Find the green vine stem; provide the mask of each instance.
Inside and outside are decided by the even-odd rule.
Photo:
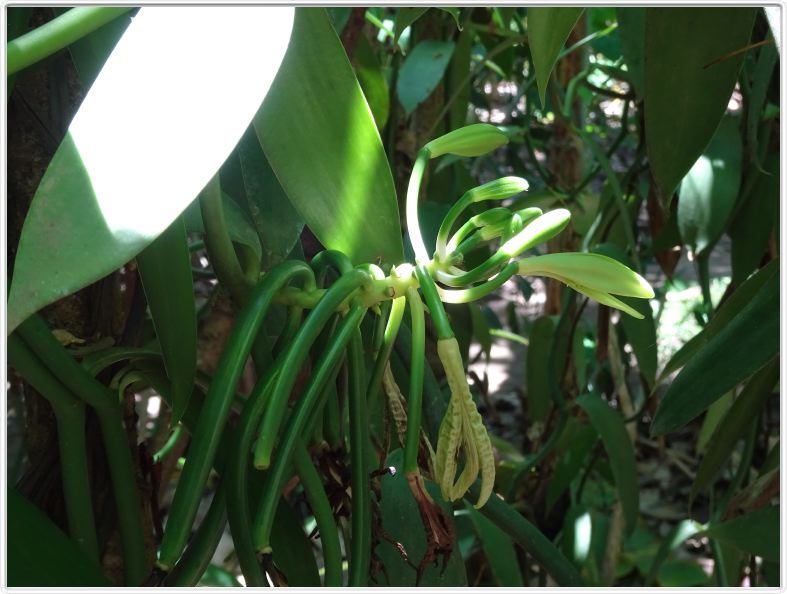
[[[7,77],[50,56],[91,33],[97,29],[129,11],[131,7],[92,7],[73,8],[41,26],[7,43]]]
[[[364,372],[363,344],[357,324],[353,329],[348,346],[349,384],[349,440],[351,459],[351,487],[352,491],[351,534],[349,572],[348,584],[352,587],[363,587],[367,585],[371,554],[371,494],[369,470],[366,463],[366,454],[369,448],[369,431]]]
[[[367,404],[370,410],[375,410],[381,389],[383,375],[400,328],[406,303],[405,297],[398,297],[392,300],[389,314],[382,337],[382,343],[377,354],[369,382],[367,392]]]
[[[84,403],[68,391],[35,355],[17,334],[13,333],[8,339],[7,345],[9,362],[31,385],[38,392],[48,400],[52,406],[56,420],[64,498],[70,536],[88,556],[95,561],[99,561],[99,550],[97,540],[87,464],[87,455],[85,439],[85,416]]]
[[[411,362],[408,401],[407,426],[404,448],[404,461],[403,470],[407,475],[420,474],[417,461],[421,430],[421,425],[423,390],[425,358],[425,321],[424,310],[420,295],[416,289],[409,288],[406,296],[411,318]]]
[[[411,174],[407,191],[406,202],[406,220],[408,232],[415,255],[416,262],[428,263],[430,259],[420,231],[420,226],[418,218],[418,198],[420,191],[421,182],[429,160],[431,156],[430,150],[424,147],[419,151]]]
[[[36,313],[18,327],[20,335],[41,361],[72,393],[78,396],[94,409],[98,417],[108,462],[117,512],[124,557],[124,570],[126,585],[139,586],[150,573],[146,559],[141,506],[133,464],[120,404],[112,391],[108,389],[89,375],[86,370],[73,359],[57,341],[42,318]]]

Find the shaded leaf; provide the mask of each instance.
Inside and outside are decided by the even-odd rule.
[[[250,127],[241,140],[237,148],[246,203],[262,247],[262,261],[265,269],[269,269],[284,260],[298,240],[303,229],[304,223],[300,215],[290,202],[274,173],[260,145],[259,139]]]
[[[378,129],[382,131],[389,117],[389,107],[390,95],[388,85],[381,65],[376,54],[367,37],[362,32],[358,38],[355,50],[355,72],[362,90],[373,115]]]
[[[423,523],[403,469],[403,450],[397,449],[389,454],[384,466],[393,466],[398,472],[393,476],[387,474],[380,478],[381,495],[380,508],[383,529],[397,542],[403,545],[411,562],[418,566],[426,550],[426,540]],[[416,571],[404,561],[396,547],[386,540],[382,540],[375,550],[387,571],[389,583],[385,583],[385,577],[381,574],[378,579],[379,586],[406,587],[415,585]],[[446,587],[467,585],[467,581],[464,564],[459,554],[457,544],[454,539],[453,547],[454,551],[443,573],[440,567],[430,564],[424,573],[419,586],[424,587]],[[442,499],[438,485],[425,479],[426,489],[435,501],[450,517],[452,507]]]
[[[460,8],[452,7],[437,7],[441,10],[451,15],[453,18],[456,26],[459,31],[464,31],[460,21]]]
[[[593,426],[599,435],[606,451],[615,481],[623,511],[627,533],[631,533],[636,525],[639,509],[639,491],[636,465],[633,447],[620,413],[609,406],[600,396],[593,394],[586,394],[576,399],[576,403],[587,413]]]
[[[225,193],[222,193],[222,203],[227,229],[232,242],[248,246],[257,257],[261,257],[261,248],[259,238],[255,230],[238,204]],[[184,210],[183,217],[187,232],[204,234],[205,230],[199,201],[195,200]]]
[[[454,42],[448,41],[425,40],[418,43],[409,53],[399,71],[397,81],[397,95],[406,115],[410,115],[418,105],[428,98],[441,81],[454,50]]]
[[[84,89],[90,88],[104,65],[109,55],[132,21],[132,12],[121,15],[83,38],[72,44],[68,48]]]
[[[559,454],[550,480],[547,489],[545,503],[545,513],[548,514],[563,493],[582,469],[585,461],[598,440],[598,434],[592,425],[582,424],[571,416],[567,423],[560,442],[557,446]]]
[[[779,506],[775,505],[763,508],[711,527],[704,531],[705,535],[733,546],[743,552],[759,556],[768,561],[779,561],[780,531]]]
[[[21,234],[8,303],[8,333],[33,312],[92,283],[134,257],[168,227],[201,190],[229,155],[265,96],[287,46],[293,10],[289,8],[255,7],[204,7],[187,11],[171,7],[146,7],[141,9],[112,53],[70,125],[68,133],[55,154],[35,194]],[[253,68],[256,76],[245,75]],[[267,56],[261,65],[259,55]]]
[[[704,452],[709,441],[722,419],[729,409],[733,402],[734,390],[726,393],[712,404],[708,409],[703,420],[703,423],[695,443],[695,450],[698,454]]]
[[[533,324],[530,331],[526,363],[526,378],[528,410],[530,419],[535,422],[542,421],[546,418],[552,405],[550,394],[551,379],[549,375],[549,359],[552,348],[555,330],[555,324],[552,318],[547,315],[536,320]]]
[[[411,25],[427,11],[429,10],[429,7],[403,7],[397,9],[394,21],[394,44],[397,44],[404,30]]]
[[[702,529],[702,525],[693,520],[687,519],[680,522],[662,539],[658,549],[654,557],[644,584],[649,585],[653,583],[657,576],[662,563],[667,559],[671,551],[673,550]]]
[[[471,65],[471,53],[474,35],[471,29],[467,27],[458,37],[449,69],[446,75],[446,97],[456,97],[449,110],[448,117],[450,130],[457,129],[464,126],[467,122],[467,116],[471,85],[467,83],[460,87],[469,74]]]
[[[706,585],[709,579],[702,567],[696,562],[688,560],[673,560],[663,564],[658,573],[658,584],[663,587],[688,587]]]
[[[171,383],[172,409],[171,426],[176,426],[185,411],[192,392],[197,362],[197,323],[193,289],[190,255],[183,221],[179,216],[173,224],[137,256],[138,269],[163,358],[166,371]]]
[[[110,587],[110,583],[103,575],[100,567],[91,561],[43,512],[14,489],[7,489],[7,541],[9,545],[6,549],[9,587]]]
[[[777,357],[753,376],[735,401],[714,433],[708,445],[706,453],[701,462],[691,489],[691,498],[711,484],[721,470],[724,463],[732,453],[737,441],[745,435],[759,415],[779,378],[779,361]]]
[[[763,164],[763,171],[751,172],[759,177],[729,226],[729,234],[732,241],[731,255],[732,267],[732,282],[736,284],[743,282],[750,273],[756,269],[765,252],[779,214],[780,178],[779,172],[780,160],[778,153],[770,153]]]
[[[400,264],[403,254],[398,208],[392,177],[382,143],[371,113],[345,53],[324,9],[297,8],[292,40],[280,71],[261,109],[254,119],[254,127],[273,170],[293,205],[325,248],[341,250],[356,263],[382,261]]]
[[[652,172],[659,188],[662,204],[668,205],[675,189],[709,143],[724,113],[735,84],[744,54],[726,56],[748,44],[757,8],[713,7],[690,8],[684,7],[646,8],[645,25],[645,124],[647,147]]]
[[[644,91],[644,65],[645,8],[625,7],[619,6],[616,10],[618,26],[618,32],[623,53],[636,97],[641,100]]]
[[[677,220],[683,243],[691,248],[695,254],[704,254],[709,252],[723,232],[735,205],[741,180],[742,141],[739,129],[739,118],[728,116],[723,118],[708,146],[680,183]]]
[[[577,506],[572,506],[565,515],[562,531],[561,548],[566,556],[580,569],[585,562],[590,552],[592,538],[592,518],[587,508],[581,504]]]
[[[493,575],[497,584],[504,587],[520,587],[524,586],[514,546],[509,536],[478,511],[469,503],[465,501],[465,508],[471,519],[480,540]]]
[[[536,77],[541,104],[545,106],[545,97],[548,81],[559,55],[575,25],[582,13],[583,9],[566,7],[555,8],[539,7],[532,7],[528,9],[527,18],[528,41]]]
[[[694,418],[725,393],[759,369],[779,352],[779,275],[772,275],[764,284],[758,293],[741,309],[739,314],[727,324],[696,353],[674,380],[663,397],[651,426],[651,434],[659,435],[678,428]]]
[[[280,498],[271,531],[271,544],[274,552],[273,558],[276,565],[286,576],[290,587],[321,587],[321,582],[315,557],[312,551],[313,546],[297,516],[285,499]]]

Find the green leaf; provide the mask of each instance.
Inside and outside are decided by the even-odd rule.
[[[638,481],[634,450],[620,413],[608,405],[600,396],[593,394],[586,394],[576,399],[576,403],[587,413],[593,426],[601,438],[608,457],[617,488],[619,497],[622,507],[627,533],[631,533],[636,525],[639,509],[639,502]]]
[[[778,51],[780,54],[781,46],[780,47],[781,40],[781,12],[780,7],[763,7],[772,35]]]
[[[739,129],[739,118],[729,116],[723,118],[708,146],[682,181],[679,189],[678,216],[678,224],[683,242],[697,255],[708,253],[722,234],[735,205],[741,181],[742,141]]]
[[[260,257],[262,252],[258,235],[241,208],[230,196],[222,191],[222,202],[225,218],[225,222],[232,242],[247,246],[252,249],[256,256]],[[205,234],[205,229],[199,201],[195,200],[184,210],[183,217],[187,232]]]
[[[706,585],[709,579],[702,567],[697,562],[686,560],[673,560],[663,564],[658,573],[658,586],[674,588],[699,586]]]
[[[313,553],[313,546],[297,516],[285,499],[281,498],[277,507],[271,532],[271,544],[274,551],[273,556],[274,562],[287,578],[289,587],[319,587],[321,582],[315,557]]]
[[[592,521],[591,516],[587,508],[583,505],[579,505],[570,507],[565,516],[562,529],[561,547],[565,555],[580,569],[587,559],[590,550],[592,538]]]
[[[658,364],[657,333],[652,309],[649,300],[621,297],[621,301],[641,314],[643,318],[639,319],[626,315],[621,315],[620,320],[626,335],[627,340],[631,346],[637,359],[637,365],[649,388],[654,387]]]
[[[736,284],[743,282],[750,273],[757,268],[767,248],[769,240],[774,229],[774,223],[779,217],[780,177],[779,173],[780,163],[779,154],[775,152],[768,155],[765,160],[762,172],[752,171],[749,175],[758,175],[757,180],[729,226],[729,234],[732,241],[731,255],[732,267],[732,282]]]
[[[397,449],[390,453],[385,463],[386,468],[392,466],[397,470],[395,475],[383,475],[380,480],[381,496],[380,504],[382,527],[395,541],[402,544],[407,552],[410,562],[418,566],[426,550],[426,540],[423,523],[403,470],[403,450]],[[401,556],[399,550],[387,540],[382,539],[374,551],[386,568],[389,584],[385,580],[385,575],[381,573],[378,577],[379,586],[404,587],[415,586],[416,571]],[[464,564],[458,552],[458,545],[454,539],[452,554],[444,571],[440,567],[430,564],[421,578],[420,587],[440,587],[467,586],[467,581]],[[451,506],[442,499],[438,485],[425,479],[426,488],[436,504],[440,506],[452,522]]]
[[[184,223],[179,216],[173,224],[137,256],[138,269],[161,350],[167,375],[172,385],[172,411],[171,426],[177,425],[188,404],[192,392],[197,362],[197,323],[194,299],[190,256],[188,248]]]
[[[467,116],[471,84],[463,84],[470,71],[471,63],[471,53],[474,35],[470,28],[466,28],[458,37],[450,66],[446,74],[446,98],[456,97],[450,107],[448,115],[450,129],[457,129],[463,127],[467,122]]]
[[[526,363],[526,379],[528,411],[530,420],[536,422],[545,420],[552,405],[550,394],[551,378],[550,380],[548,363],[555,331],[555,324],[552,318],[547,315],[536,320],[533,324],[530,331]]]
[[[491,354],[492,342],[489,325],[477,303],[468,303],[472,322],[472,329],[473,335],[480,345],[488,360]]]
[[[411,25],[427,11],[429,10],[429,7],[403,7],[397,9],[394,24],[394,45],[398,44],[399,38],[407,27]]]
[[[757,371],[779,352],[779,275],[772,275],[748,304],[743,307],[738,315],[726,325],[696,353],[674,380],[663,397],[651,426],[651,435],[660,435],[682,426],[699,414],[725,393]]]
[[[661,542],[651,564],[645,581],[645,585],[650,585],[655,580],[661,566],[673,550],[702,529],[702,525],[693,520],[685,519],[678,523],[666,536]]]
[[[132,21],[132,14],[129,12],[124,14],[104,25],[89,35],[70,45],[68,49],[80,78],[84,90],[91,87],[105,63],[109,55]],[[63,12],[60,8],[57,12]]]
[[[102,574],[101,568],[88,558],[43,512],[14,489],[7,489],[7,549],[8,587],[108,587],[112,585]]]
[[[538,89],[542,105],[545,105],[545,96],[548,82],[559,55],[576,23],[583,12],[584,8],[560,8],[532,7],[528,9],[527,18],[528,40],[536,76]]]
[[[265,269],[269,269],[284,260],[298,240],[304,227],[304,221],[288,199],[263,151],[255,132],[250,127],[244,135],[237,148],[238,157],[242,174],[243,186],[247,207],[262,246],[262,261]]]
[[[733,546],[743,552],[762,557],[766,561],[779,561],[780,531],[779,505],[765,507],[717,525],[709,527],[703,534]]]
[[[652,172],[660,192],[662,203],[667,207],[675,189],[709,143],[724,113],[735,84],[744,54],[728,55],[748,44],[757,8],[713,7],[690,8],[684,7],[646,8],[645,27],[645,125],[647,146]]]
[[[388,85],[380,61],[366,35],[360,33],[355,50],[355,72],[362,90],[372,112],[378,130],[382,131],[389,117],[390,97]]]
[[[397,82],[397,95],[406,115],[410,115],[418,105],[428,98],[441,81],[454,50],[454,42],[448,41],[425,40],[418,43],[409,53],[399,71]]]
[[[524,586],[514,546],[509,536],[478,511],[469,502],[465,502],[465,508],[474,526],[479,538],[497,585],[504,587],[520,587]]]
[[[698,351],[725,328],[761,290],[765,283],[774,275],[778,275],[779,267],[779,260],[773,260],[736,289],[733,293],[719,308],[704,329],[680,348],[666,365],[659,378],[659,383],[689,362]]]
[[[460,8],[452,7],[436,7],[440,10],[444,11],[452,16],[456,26],[459,31],[463,31],[463,28],[461,24],[460,15]]]
[[[764,367],[752,377],[727,413],[710,440],[706,453],[701,462],[691,489],[690,499],[710,485],[720,472],[724,463],[732,453],[737,441],[744,436],[758,417],[779,378],[779,360],[777,356],[773,361]]]
[[[644,62],[645,14],[645,8],[623,7],[616,7],[618,32],[623,53],[629,74],[637,99],[641,99],[644,91],[644,74],[645,66]]]
[[[131,259],[163,232],[210,180],[237,143],[266,94],[286,48],[293,15],[292,8],[203,7],[187,11],[163,7],[141,9],[107,61],[71,123],[67,135],[56,152],[36,192],[22,230],[8,300],[8,333],[35,311],[98,280]]]
[[[706,413],[701,427],[695,443],[695,450],[698,454],[704,453],[710,439],[721,421],[733,403],[734,390],[726,393],[712,404],[709,407]]]
[[[381,140],[371,113],[345,53],[324,9],[297,8],[292,40],[279,73],[261,109],[254,119],[254,127],[273,170],[293,205],[325,248],[341,250],[356,263],[382,261],[397,264],[403,260],[399,212],[391,173]]]
[[[550,480],[547,489],[545,501],[546,516],[548,514],[563,493],[582,469],[585,461],[595,445],[599,437],[593,426],[581,423],[574,418],[570,416],[557,449],[559,454]],[[563,440],[569,442],[564,445]]]

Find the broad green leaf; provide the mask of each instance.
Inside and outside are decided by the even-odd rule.
[[[520,587],[524,586],[514,546],[509,536],[478,511],[469,502],[465,502],[465,508],[474,526],[479,538],[497,585],[504,587]]]
[[[678,213],[678,224],[683,242],[696,254],[704,254],[710,251],[723,232],[735,205],[741,180],[742,143],[739,127],[739,118],[728,116],[723,119],[706,149],[682,181],[679,190]]]
[[[583,12],[583,8],[563,7],[532,7],[528,9],[527,18],[528,41],[536,76],[539,95],[543,106],[545,102],[546,89],[551,74],[559,55],[576,23]]]
[[[386,474],[380,478],[381,497],[380,504],[382,528],[397,542],[401,543],[407,552],[410,562],[418,566],[426,550],[426,539],[423,522],[403,471],[403,450],[397,449],[390,453],[385,463],[386,467],[394,467],[398,471],[393,476]],[[382,539],[375,549],[375,554],[379,557],[387,571],[389,582],[386,584],[385,575],[381,572],[377,577],[378,586],[411,587],[415,585],[416,571],[402,558],[398,549],[389,541]],[[456,541],[453,542],[453,552],[444,571],[438,566],[430,564],[424,573],[419,586],[424,587],[444,587],[467,586],[467,581],[464,564],[459,553]],[[449,522],[453,522],[450,504],[443,501],[438,486],[429,480],[425,480],[426,488],[436,503],[447,514]]]
[[[473,335],[480,345],[488,360],[491,354],[492,341],[490,333],[490,328],[488,323],[477,303],[468,303],[472,322],[472,329]]]
[[[763,110],[766,105],[767,93],[774,72],[774,68],[778,62],[779,54],[774,44],[768,43],[759,50],[757,60],[752,73],[753,79],[747,99],[746,120],[746,128],[747,148],[750,152],[754,165],[760,167],[760,154],[758,129],[763,115]]]
[[[378,130],[383,131],[389,116],[389,107],[390,97],[389,88],[382,67],[374,49],[365,34],[361,33],[358,38],[355,50],[355,72],[364,95],[374,117]]]
[[[675,371],[687,364],[699,350],[727,326],[760,291],[766,282],[774,275],[778,276],[779,268],[779,261],[775,259],[738,287],[728,299],[721,305],[705,328],[701,332],[686,343],[675,353],[659,376],[659,382],[661,382]]]
[[[636,97],[641,100],[644,90],[644,62],[645,8],[625,7],[620,6],[616,9],[618,25],[618,32],[626,64]]]
[[[695,443],[695,451],[699,454],[704,453],[710,439],[724,416],[732,405],[734,398],[734,390],[726,393],[712,404],[709,407],[706,413],[701,427]]]
[[[411,114],[417,106],[428,98],[441,81],[454,50],[454,42],[449,41],[425,40],[418,43],[410,52],[399,70],[396,89],[398,98],[407,115]]]
[[[526,362],[526,379],[528,411],[530,420],[536,422],[545,420],[552,405],[550,394],[551,380],[549,376],[549,368],[548,363],[555,331],[555,323],[551,317],[545,316],[538,319],[533,323],[529,336],[529,343]]]
[[[711,527],[704,531],[704,535],[713,538],[731,545],[743,552],[759,556],[768,561],[779,561],[780,531],[779,505],[775,505],[762,508],[720,524]]]
[[[730,321],[709,340],[684,367],[664,394],[651,426],[651,434],[656,435],[663,434],[682,426],[706,409],[709,405],[760,368],[779,352],[779,275],[771,275],[755,296],[742,308],[737,316]]]
[[[470,84],[463,84],[469,74],[471,65],[471,53],[474,35],[470,28],[466,28],[458,37],[450,66],[446,74],[446,98],[456,97],[450,107],[448,116],[450,130],[462,128],[467,122],[468,105],[470,96]]]
[[[218,587],[234,587],[241,588],[242,584],[236,579],[233,573],[217,565],[211,563],[206,570],[199,582],[199,586]]]
[[[732,453],[738,440],[743,437],[758,417],[779,378],[779,359],[777,357],[752,377],[727,413],[710,440],[706,453],[701,462],[691,489],[691,499],[711,484],[721,470],[724,463]]]
[[[649,388],[654,387],[658,364],[657,333],[650,301],[643,299],[620,297],[621,301],[641,314],[643,318],[639,319],[626,315],[621,315],[620,320],[626,335],[627,340],[631,346],[637,359],[637,365]]]
[[[274,562],[287,578],[289,587],[319,587],[321,582],[315,557],[312,550],[313,545],[300,522],[298,517],[283,497],[279,502],[271,532],[271,540]]]
[[[736,284],[743,282],[750,273],[757,268],[765,252],[779,214],[780,178],[780,158],[778,153],[770,153],[763,164],[763,170],[749,173],[759,177],[729,226],[729,234],[732,241],[731,257],[732,265],[732,282]]]
[[[22,229],[8,301],[8,332],[37,310],[92,283],[133,258],[171,224],[214,175],[238,141],[265,96],[287,46],[293,15],[292,8],[254,7],[202,7],[188,9],[158,6],[142,8],[114,49],[72,121],[39,186]]]
[[[232,242],[248,246],[259,258],[262,252],[259,237],[237,202],[226,194],[222,192],[222,201],[227,229]],[[187,232],[205,234],[205,229],[199,201],[195,200],[184,210],[183,217]]]
[[[255,132],[250,128],[244,135],[237,148],[246,203],[262,246],[262,258],[264,269],[269,269],[284,260],[300,237],[304,224],[303,219],[291,204],[272,169],[261,147]]]
[[[639,494],[637,470],[633,447],[621,415],[618,411],[612,408],[596,394],[585,394],[577,399],[576,403],[587,413],[592,425],[600,436],[609,460],[623,510],[626,528],[626,532],[630,534],[636,525],[639,509]]]
[[[587,559],[590,550],[592,538],[592,518],[587,508],[583,505],[579,505],[570,507],[565,516],[562,529],[561,547],[565,555],[580,569]]]
[[[429,10],[429,7],[403,7],[397,9],[394,21],[394,44],[397,44],[404,30],[411,25],[426,12]]]
[[[16,490],[10,488],[6,491],[7,499],[7,544],[6,552],[8,587],[36,587],[40,588],[71,587],[111,587],[110,583],[102,574],[101,568],[92,561],[39,509]]]
[[[660,192],[662,203],[668,205],[676,187],[708,145],[724,113],[735,84],[744,54],[728,55],[748,44],[757,8],[715,7],[659,7],[645,9],[645,124],[647,147],[652,172]]]
[[[707,585],[709,579],[702,567],[697,562],[688,560],[673,560],[663,564],[658,573],[658,585],[663,587],[674,588],[698,586]]]
[[[279,73],[262,107],[254,119],[254,127],[271,166],[292,204],[324,246],[344,252],[356,263],[382,261],[399,264],[403,259],[399,213],[392,176],[377,128],[349,61],[324,9],[297,8],[292,40]]]
[[[192,392],[197,362],[197,322],[193,291],[191,264],[184,223],[179,216],[164,232],[137,256],[138,269],[163,357],[164,365],[172,387],[172,411],[171,426],[176,426],[185,410]]]

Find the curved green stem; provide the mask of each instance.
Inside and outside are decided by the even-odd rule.
[[[480,285],[466,289],[454,290],[449,290],[438,287],[437,290],[439,297],[444,303],[467,303],[481,298],[498,289],[508,280],[518,272],[518,263],[514,261],[505,266],[500,272],[486,282]],[[427,304],[429,307],[429,300]]]
[[[323,586],[328,587],[342,587],[342,558],[338,530],[329,501],[322,483],[322,479],[314,466],[303,441],[299,439],[293,452],[293,460],[296,472],[299,476],[316,521],[320,536],[324,561],[325,573]]]
[[[148,575],[149,569],[146,559],[140,498],[120,403],[112,392],[89,375],[86,370],[73,359],[57,341],[42,318],[36,313],[18,327],[19,334],[47,368],[75,395],[82,399],[95,410],[98,417],[106,453],[117,511],[124,559],[125,584],[135,586],[140,585]]]
[[[290,344],[300,328],[303,320],[303,315],[304,309],[296,305],[292,305],[288,308],[287,319],[284,328],[274,344],[272,352],[273,357],[278,357],[286,348]]]
[[[454,333],[449,323],[447,314],[441,300],[438,289],[429,273],[428,269],[423,264],[419,264],[416,268],[416,275],[423,293],[425,301],[436,328],[439,339],[449,339],[454,337]]]
[[[312,415],[313,410],[319,409],[319,400],[326,392],[324,388],[326,382],[341,360],[345,346],[365,314],[366,309],[355,304],[342,321],[333,340],[318,362],[308,385],[298,402],[288,421],[286,429],[276,451],[277,455],[267,477],[262,501],[255,515],[253,533],[256,550],[264,555],[272,552],[270,537],[276,507],[285,479],[292,453],[297,441],[303,435]],[[276,402],[277,393],[283,394],[283,403],[285,407],[291,389],[280,390],[282,378],[290,368],[290,354],[297,351],[293,344],[284,360],[280,374],[269,403],[266,418],[270,415]],[[265,418],[260,433],[260,442],[265,435]],[[341,278],[349,278],[352,272]],[[308,320],[302,331],[307,328]]]
[[[56,418],[63,491],[70,535],[80,548],[94,561],[99,561],[99,549],[96,535],[88,469],[85,436],[85,416],[84,403],[75,397],[49,371],[16,333],[10,335],[7,342],[9,363],[28,381],[33,388],[48,400],[52,406]]]
[[[7,43],[7,77],[50,56],[91,33],[116,18],[129,11],[131,7],[92,7],[73,8],[41,26]]]
[[[352,587],[363,587],[367,585],[371,554],[371,511],[369,470],[366,466],[366,456],[369,446],[369,425],[365,394],[363,348],[360,333],[356,325],[353,330],[348,349],[349,379],[349,400],[351,471],[352,506],[351,519],[351,543],[348,584]]]
[[[314,256],[311,262],[311,265],[320,284],[329,266],[333,268],[340,276],[350,271],[353,267],[351,262],[347,256],[338,250],[323,250]]]
[[[250,289],[228,231],[223,208],[219,174],[215,174],[199,195],[200,208],[205,229],[205,242],[210,262],[222,286],[226,287],[238,305],[243,306],[248,302]]]
[[[424,382],[425,348],[425,327],[424,308],[417,290],[411,287],[407,293],[407,302],[409,307],[411,319],[411,361],[407,417],[407,426],[403,469],[405,473],[418,473],[418,465],[417,461],[421,428],[423,386]]]
[[[375,410],[377,399],[380,393],[383,375],[397,336],[402,321],[405,305],[405,297],[396,297],[391,303],[391,308],[382,337],[382,343],[377,354],[367,390],[367,403],[370,410]]]
[[[192,587],[196,586],[208,567],[222,537],[227,519],[227,503],[226,490],[223,479],[215,492],[207,513],[183,555],[164,581],[164,586],[185,587]]]
[[[301,329],[285,354],[281,373],[276,381],[269,408],[263,420],[254,456],[255,468],[264,469],[270,466],[272,450],[286,411],[288,399],[299,373],[312,345],[338,306],[357,289],[369,280],[369,276],[364,272],[359,270],[351,270],[340,277],[331,287],[307,317]]]
[[[313,272],[305,263],[294,261],[285,261],[269,272],[254,291],[248,305],[240,312],[207,395],[193,436],[189,453],[176,489],[159,555],[159,565],[165,569],[171,567],[183,551],[196,514],[203,489],[209,474],[222,432],[231,408],[235,387],[243,370],[259,328],[267,313],[278,291],[297,277],[305,277],[307,286],[313,286]]]
[[[153,455],[153,460],[154,464],[159,462],[173,450],[175,446],[185,434],[185,430],[182,425],[178,424],[175,428],[164,445]]]
[[[418,217],[418,201],[422,179],[428,162],[430,158],[430,151],[423,147],[418,153],[410,178],[406,198],[406,221],[408,234],[415,254],[416,262],[428,263],[430,259],[421,233]]]

